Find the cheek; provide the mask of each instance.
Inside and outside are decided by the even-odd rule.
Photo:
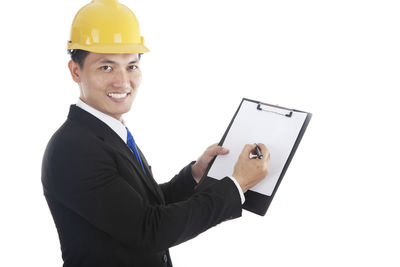
[[[93,76],[90,80],[90,86],[93,93],[98,92],[96,93],[104,92],[107,87],[109,83],[109,82],[105,77],[101,76]]]
[[[133,82],[135,85],[135,87],[138,87],[141,83],[142,78],[142,74],[140,70],[138,70],[135,74],[133,81]]]

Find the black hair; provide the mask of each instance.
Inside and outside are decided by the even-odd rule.
[[[81,69],[83,68],[84,63],[85,59],[90,52],[85,50],[77,49],[69,49],[68,52],[68,54],[70,54],[72,61],[73,61],[78,64]],[[138,55],[138,59],[140,60],[143,53],[139,53]]]
[[[68,50],[68,54],[70,54],[71,58],[71,60],[78,64],[81,69],[83,68],[84,61],[87,56],[89,53],[89,51],[87,51],[79,49],[75,49],[73,50]]]

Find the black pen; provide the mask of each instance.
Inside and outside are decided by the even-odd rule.
[[[255,143],[256,147],[255,150],[256,148],[257,156],[260,160],[261,159],[263,158],[263,155],[259,146]]]

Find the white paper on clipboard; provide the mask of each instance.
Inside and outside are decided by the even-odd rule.
[[[271,155],[269,172],[265,179],[249,190],[251,190],[266,195],[271,196],[278,181],[287,160],[295,144],[297,138],[307,117],[307,113],[293,110],[290,117],[284,116],[289,112],[287,109],[261,104],[262,110],[257,109],[258,103],[246,100],[244,100],[227,134],[223,143],[223,147],[228,148],[230,152],[226,155],[218,155],[209,170],[208,176],[216,179],[220,179],[233,174],[234,166],[245,144],[263,143],[269,150]]]

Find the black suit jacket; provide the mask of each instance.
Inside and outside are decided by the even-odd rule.
[[[191,174],[191,163],[182,169],[170,182],[158,185],[153,178],[151,170],[143,154],[139,150],[146,172],[145,173],[129,148],[113,130],[100,120],[75,105],[71,105],[67,120],[50,139],[44,155],[42,169],[42,182],[45,196],[57,228],[65,267],[92,266],[124,266],[172,266],[168,248],[183,242],[227,219],[241,216],[241,200],[234,183],[227,177],[206,188],[195,190],[196,184]],[[168,152],[160,152],[167,156]]]

